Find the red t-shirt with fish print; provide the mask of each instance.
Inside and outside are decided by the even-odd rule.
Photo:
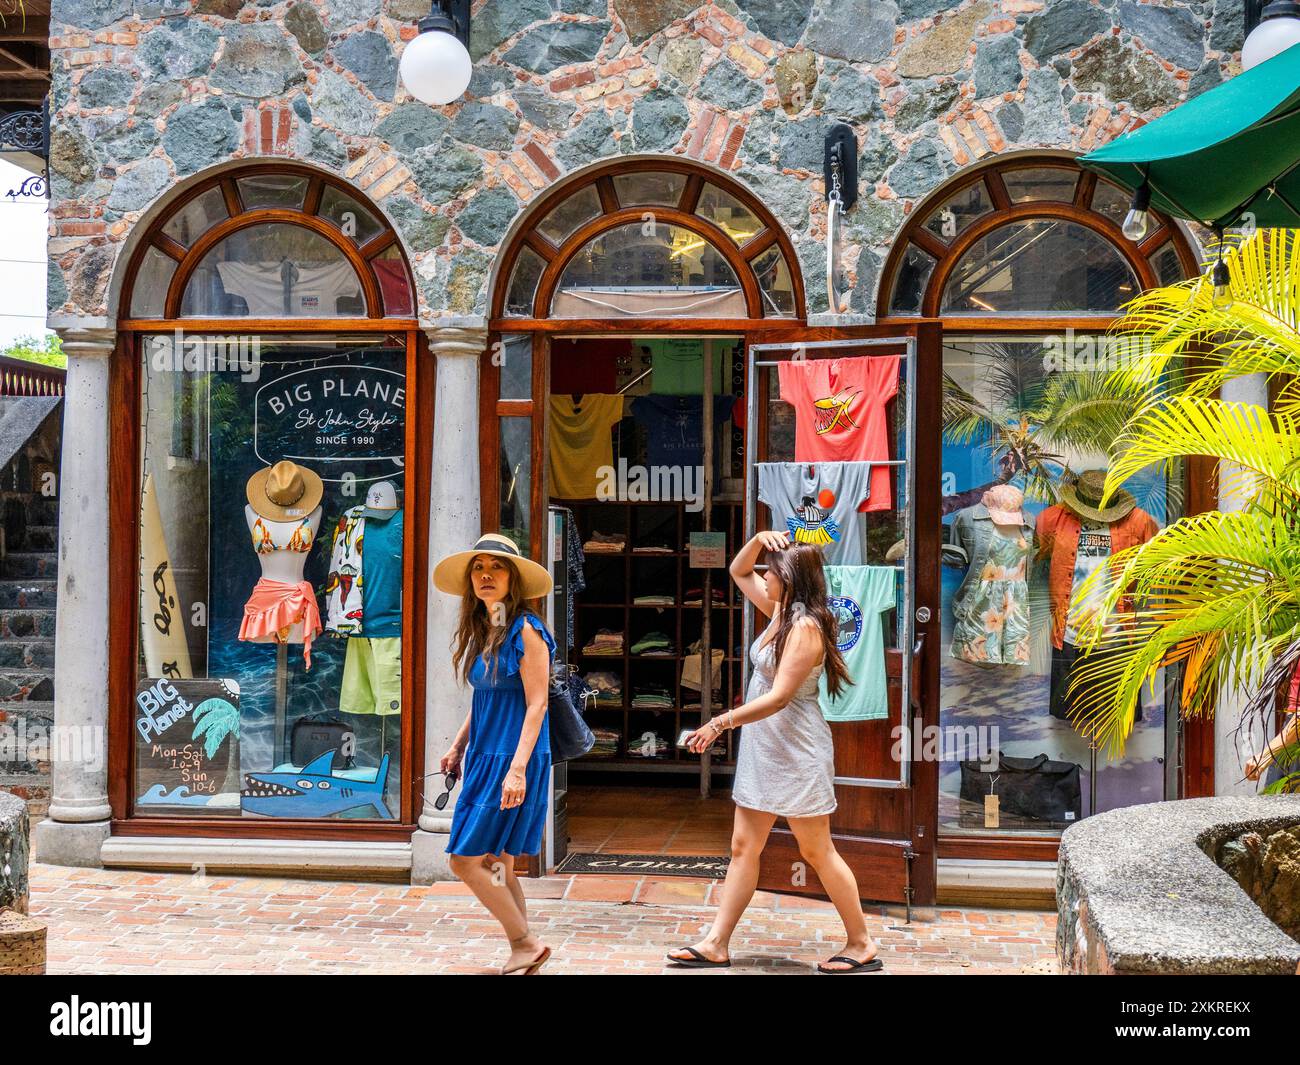
[[[832,359],[807,359],[779,363],[780,399],[795,406],[795,462],[857,461],[888,462],[890,458],[886,404],[897,394],[900,356],[894,355]],[[862,512],[892,509],[890,466],[876,466],[871,472],[869,496],[858,509]]]

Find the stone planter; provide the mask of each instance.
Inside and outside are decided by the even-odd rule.
[[[0,911],[7,909],[26,914],[28,910],[29,829],[27,808],[24,801],[8,793],[0,792]]]
[[[1253,832],[1263,840],[1300,824],[1300,797],[1273,797],[1193,799],[1136,806],[1100,814],[1066,830],[1061,841],[1057,881],[1057,952],[1063,972],[1098,974],[1177,973],[1300,974],[1300,944],[1276,925],[1217,861],[1224,850]],[[1276,874],[1268,883],[1276,890]]]

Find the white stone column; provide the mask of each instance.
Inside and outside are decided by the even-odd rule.
[[[1243,779],[1244,762],[1252,752],[1261,750],[1273,733],[1265,734],[1258,721],[1252,730],[1237,732],[1241,714],[1247,700],[1247,693],[1236,688],[1224,688],[1217,697],[1214,721],[1215,753],[1214,781],[1216,795],[1256,795],[1262,784]],[[1252,374],[1225,382],[1220,390],[1223,401],[1254,404],[1265,408],[1268,403],[1267,380],[1265,374]],[[1237,511],[1244,507],[1248,486],[1241,481],[1242,470],[1234,464],[1221,463],[1219,477],[1220,485],[1218,505],[1221,511]]]
[[[107,791],[109,587],[109,551],[109,369],[117,332],[99,323],[58,329],[68,363],[64,401],[59,488],[58,573],[56,606],[54,732],[51,742],[52,798],[47,819],[36,826],[33,851],[36,861],[64,865],[101,866],[100,847],[109,834],[110,809]]]
[[[480,531],[479,367],[488,332],[481,326],[445,326],[426,329],[431,351],[437,362],[430,487],[429,558],[431,568],[444,554],[470,546]],[[427,616],[425,736],[425,774],[434,772],[468,712],[471,695],[454,674],[449,647],[459,618],[459,602],[435,589],[430,578]],[[447,809],[437,812],[428,801],[419,817],[419,830],[412,836],[412,884],[453,878],[444,853],[457,789]],[[427,777],[425,793],[434,797],[441,792],[441,776]]]

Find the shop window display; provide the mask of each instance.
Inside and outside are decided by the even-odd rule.
[[[1105,391],[1105,372],[1061,367],[1056,338],[1007,340],[949,338],[945,346],[941,720],[946,742],[940,783],[940,825],[947,833],[1020,832],[1051,835],[1093,812],[1165,798],[1166,696],[1177,677],[1162,670],[1135,709],[1134,731],[1123,755],[1113,760],[1093,749],[1076,715],[1072,683],[1081,657],[1076,645],[1089,604],[1071,604],[1073,595],[1116,552],[1148,540],[1180,513],[1180,477],[1147,470],[1102,504],[1107,442],[1116,428],[1104,419],[1075,417],[1079,405]]]
[[[140,608],[140,660],[133,720],[136,742],[133,811],[136,816],[394,820],[400,817],[403,713],[403,598],[405,546],[406,350],[401,338],[264,337],[187,339],[181,351],[173,334],[142,337],[142,468]]]

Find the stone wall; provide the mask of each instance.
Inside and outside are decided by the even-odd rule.
[[[653,0],[485,0],[475,4],[471,50],[477,67],[466,99],[440,110],[409,100],[397,79],[397,57],[428,0],[54,0],[52,22],[52,214],[48,307],[58,317],[116,316],[107,294],[116,257],[140,214],[180,180],[230,159],[276,156],[309,160],[356,183],[394,220],[418,274],[422,318],[484,314],[493,253],[515,215],[563,173],[601,158],[645,152],[687,155],[729,171],[763,198],[790,231],[808,279],[821,278],[825,208],[820,171],[824,128],[841,119],[858,129],[863,197],[848,219],[854,312],[873,312],[878,269],[907,211],[954,171],[991,154],[1026,147],[1086,151],[1233,74],[1242,33],[1242,0],[1163,3],[1125,0]],[[809,282],[810,312],[824,311],[825,291]]]
[[[11,909],[23,913],[28,913],[29,823],[27,808],[24,801],[4,791],[0,791],[0,911]]]
[[[1232,877],[1270,919],[1294,939],[1300,942],[1300,825],[1269,832],[1249,831],[1235,836],[1222,844],[1212,856]]]

